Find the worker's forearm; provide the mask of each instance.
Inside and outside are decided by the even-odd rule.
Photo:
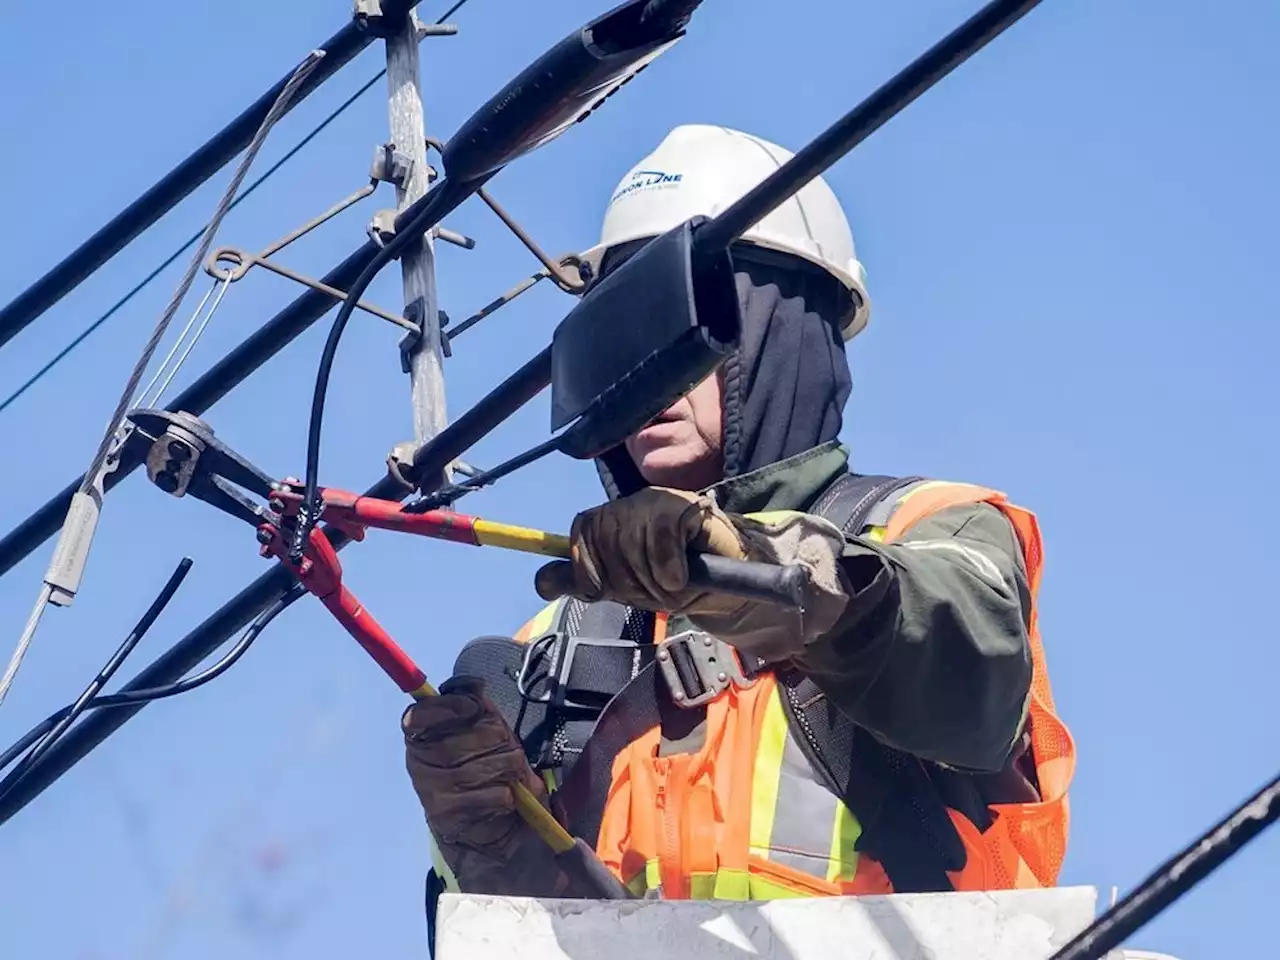
[[[854,594],[835,628],[809,643],[795,660],[837,706],[887,744],[929,760],[972,771],[1000,770],[1022,728],[1031,675],[1026,617],[1030,606],[1024,569],[1013,530],[998,509],[984,504],[953,508],[921,521],[899,540],[887,545],[858,539],[851,542],[841,564]]]

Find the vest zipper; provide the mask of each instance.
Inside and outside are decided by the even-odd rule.
[[[810,747],[814,757],[822,767],[828,781],[834,785],[835,778],[818,748],[816,736],[812,726],[799,701],[798,696],[794,688],[780,680],[778,685],[792,708],[792,714],[799,725]]]
[[[682,779],[685,773],[683,765],[673,774],[672,758],[659,758],[659,778],[656,791],[656,806],[660,822],[658,858],[660,881],[663,899],[682,899],[688,896],[681,842],[681,822],[683,810],[683,798]]]

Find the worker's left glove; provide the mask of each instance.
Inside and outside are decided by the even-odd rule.
[[[549,805],[546,786],[529,765],[522,746],[476,677],[453,677],[440,686],[440,694],[413,703],[402,715],[407,769],[441,855],[463,891],[515,896],[559,897],[580,895],[555,862],[551,850],[518,813],[513,786],[519,782],[545,806]]]
[[[770,661],[801,653],[805,644],[832,629],[850,599],[838,562],[846,543],[841,531],[830,522],[808,514],[788,511],[746,516],[724,513],[709,495],[652,487],[577,515],[570,530],[571,560],[552,562],[539,570],[534,581],[539,594],[548,601],[567,594],[586,601],[612,600],[646,610],[684,614],[700,628],[745,651]],[[772,564],[801,564],[809,572],[809,586],[802,611],[691,587],[686,552],[691,551]]]

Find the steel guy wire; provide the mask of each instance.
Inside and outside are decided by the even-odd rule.
[[[218,229],[266,136],[300,85],[324,57],[323,51],[313,51],[294,72],[258,128],[205,230],[183,278],[148,340],[131,373],[79,489],[79,493],[91,496],[101,479],[108,455],[143,375],[172,319],[189,289]],[[0,682],[0,704],[4,699],[14,680],[38,626],[44,608],[53,597],[53,587],[47,574],[37,602]],[[93,529],[70,531],[64,521],[63,538],[71,533],[81,537],[80,548],[87,552]],[[55,563],[60,551],[55,547]]]
[[[52,595],[52,587],[46,583],[43,584],[36,603],[31,612],[23,632],[7,665],[3,676],[0,680],[0,702],[2,702],[13,682],[24,658],[29,648],[42,616]]]
[[[322,51],[313,51],[294,73],[262,122],[204,232],[195,255],[191,259],[183,278],[156,326],[132,372],[80,488],[84,493],[92,487],[98,471],[102,468],[114,434],[134,396],[138,385],[163,335],[189,289],[212,243],[213,237],[229,209],[230,204],[268,132],[289,102],[297,88],[318,64],[323,56]]]
[[[153,375],[151,379],[141,393],[138,405],[144,407],[154,406],[155,400],[151,398],[152,391],[178,352],[183,346],[194,325],[201,317],[205,307],[218,285],[215,280],[202,298],[199,305],[185,325],[168,353]],[[178,362],[179,368],[186,357],[187,353],[183,353],[183,359]],[[208,319],[199,326],[202,333]]]
[[[156,407],[167,389],[190,355],[216,313],[232,281],[228,277],[219,284],[215,282],[203,298],[199,307],[171,351],[170,356],[177,350],[190,327],[216,288],[217,294],[211,306],[173,367],[152,396],[148,397],[152,385],[143,391],[141,405],[149,407]],[[158,369],[152,383],[160,376],[168,362],[169,358],[165,358],[167,362]]]
[[[206,227],[202,227],[157,266],[39,369],[0,402],[0,412],[4,411],[50,372],[102,325],[119,311],[194,244],[200,239]],[[359,87],[238,195],[229,208],[233,209],[250,196],[385,76],[386,70],[382,68]],[[439,26],[469,1],[459,0],[434,22]]]

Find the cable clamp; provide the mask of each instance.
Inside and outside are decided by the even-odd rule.
[[[376,146],[370,169],[370,178],[375,181],[388,182],[403,188],[411,178],[414,168],[414,159],[397,150],[393,143],[384,143]]]
[[[375,245],[380,249],[384,248],[396,235],[395,223],[397,214],[395,210],[385,209],[376,212],[366,228],[366,232]]]
[[[417,485],[406,476],[406,472],[411,470],[413,465],[413,458],[418,446],[412,441],[405,441],[395,445],[387,456],[386,463],[389,477],[395,481],[407,495],[416,491]]]
[[[413,328],[398,342],[402,372],[407,374],[411,372],[412,357],[421,347],[424,336],[425,305],[421,297],[406,305],[404,313],[405,319]],[[449,337],[443,335],[443,331],[449,326],[451,319],[445,310],[437,309],[438,326],[441,332],[440,341],[442,354],[446,358],[452,357]]]

